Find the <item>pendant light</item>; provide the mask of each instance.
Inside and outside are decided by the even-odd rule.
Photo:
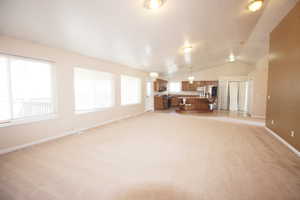
[[[192,73],[192,67],[190,67],[190,76],[188,78],[190,84],[193,84],[195,78]]]

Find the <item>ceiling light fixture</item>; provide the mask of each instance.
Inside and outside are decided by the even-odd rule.
[[[186,54],[191,52],[192,50],[192,46],[185,46],[183,49],[184,53],[186,53]]]
[[[193,76],[189,76],[188,79],[190,84],[193,84],[195,77]]]
[[[234,54],[230,54],[229,58],[229,62],[235,62],[236,58],[235,58]]]
[[[261,9],[263,5],[263,0],[252,0],[248,5],[248,10],[252,12],[255,12]]]
[[[156,72],[151,72],[150,75],[151,78],[155,79],[159,77],[159,74]]]
[[[144,5],[145,8],[150,9],[157,9],[161,7],[166,1],[167,0],[145,0]]]
[[[190,67],[190,76],[188,78],[189,83],[192,84],[193,84],[195,78],[192,73],[192,67]]]

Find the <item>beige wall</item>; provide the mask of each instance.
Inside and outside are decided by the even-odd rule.
[[[223,77],[224,77],[247,76],[252,70],[253,72],[254,67],[250,65],[237,61],[233,63],[226,63],[222,65],[205,69],[193,73],[193,76],[195,76],[195,80],[217,80]],[[186,80],[189,75],[189,73],[178,73],[169,78],[170,81],[175,80],[179,81]]]
[[[142,78],[143,85],[142,88],[145,88],[145,81],[147,73],[114,63],[107,62],[59,49],[52,48],[29,42],[1,36],[0,39],[0,53],[5,53],[35,58],[45,59],[53,61],[56,68],[57,78],[58,113],[58,118],[50,120],[6,127],[0,127],[0,151],[4,149],[33,142],[39,140],[64,134],[64,133],[80,129],[87,128],[106,121],[117,119],[130,115],[138,114],[144,111],[144,93],[143,91],[142,104],[129,106],[120,106],[120,84],[119,75],[124,74],[136,76]],[[73,67],[77,66],[84,67],[112,73],[116,74],[116,106],[112,108],[103,111],[77,115],[74,111],[73,76]]]
[[[262,58],[256,63],[256,66],[255,70],[249,73],[248,78],[253,81],[252,94],[252,99],[250,107],[250,111],[249,111],[252,117],[261,118],[265,118],[266,112],[266,108],[267,90],[268,70],[269,63],[268,56],[266,56]]]
[[[270,61],[269,66],[268,89],[268,95],[270,98],[267,103],[266,125],[281,137],[297,149],[300,150],[300,74],[300,1],[273,31],[270,38]],[[290,133],[294,131],[294,137]]]

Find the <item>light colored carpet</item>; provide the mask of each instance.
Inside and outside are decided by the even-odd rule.
[[[187,116],[179,116],[161,113],[148,113],[141,116],[108,125],[88,131],[81,135],[74,135],[12,153],[0,156],[0,200],[47,200],[51,199],[64,200],[206,200],[300,200],[300,159],[260,127],[234,124],[212,120],[199,119]]]

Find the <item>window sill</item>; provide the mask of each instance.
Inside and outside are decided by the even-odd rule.
[[[50,115],[46,115],[31,117],[21,119],[17,119],[2,123],[0,123],[0,128],[13,126],[25,124],[28,124],[36,122],[49,120],[58,118],[58,115],[56,114],[48,114]]]

